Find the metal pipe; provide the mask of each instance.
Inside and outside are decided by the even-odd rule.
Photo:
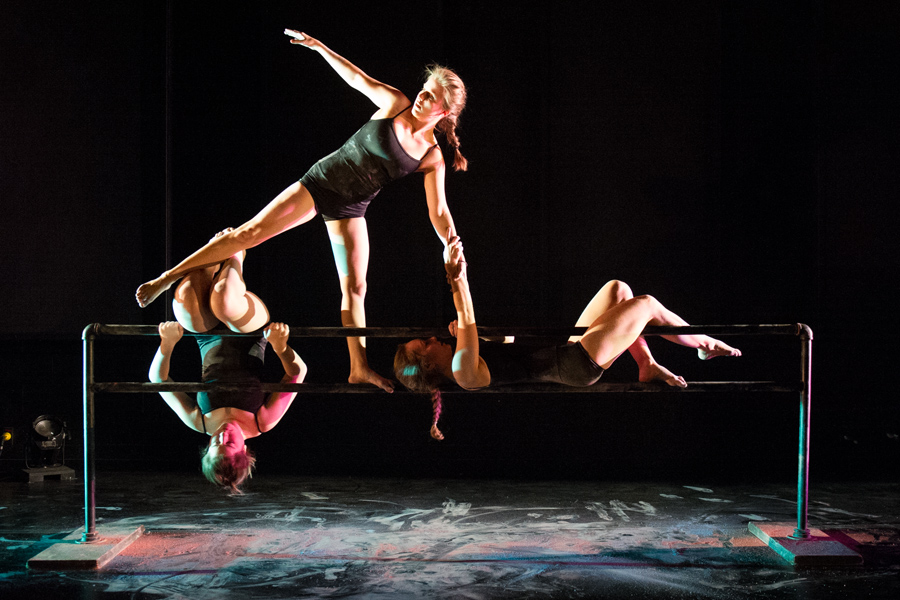
[[[812,330],[807,326],[800,323],[801,357],[801,378],[802,386],[800,398],[799,444],[798,459],[797,506],[797,527],[790,537],[794,539],[802,539],[811,537],[808,525],[808,494],[809,472],[810,427],[811,395],[812,342],[813,338]]]
[[[801,381],[799,385],[770,382],[692,382],[691,391],[727,391],[761,391],[795,391],[800,388],[800,419],[797,499],[797,527],[791,537],[798,539],[808,538],[808,486],[810,427],[812,330],[804,324],[786,325],[726,325],[669,327],[655,326],[645,328],[643,335],[688,334],[733,335],[795,335],[801,338]],[[225,388],[234,384],[160,383],[94,383],[93,339],[98,335],[158,336],[157,326],[92,324],[83,331],[84,353],[85,532],[81,542],[95,541],[94,398],[95,391],[134,392],[173,390],[195,391]],[[341,337],[356,336],[379,337],[423,337],[447,334],[443,329],[404,327],[382,328],[303,327],[290,329],[292,337]],[[481,335],[554,336],[584,333],[585,328],[517,328],[479,327]],[[556,386],[551,390],[538,386],[530,390],[514,390],[539,392],[543,391],[653,391],[631,387],[636,384],[601,384],[585,388],[563,388]],[[299,391],[314,391],[309,384],[261,384],[268,391],[292,391],[292,385]],[[370,392],[371,386],[329,385],[322,392]],[[227,336],[248,336],[257,334],[237,334],[226,332]],[[611,389],[592,389],[611,385]]]
[[[97,540],[96,527],[96,490],[95,461],[94,415],[95,411],[94,396],[94,342],[96,325],[88,325],[83,331],[82,337],[83,343],[83,414],[84,480],[85,523],[81,543],[89,543]]]
[[[442,390],[443,394],[528,393],[607,393],[611,392],[670,393],[715,392],[799,392],[801,384],[794,382],[757,381],[707,382],[690,381],[687,388],[669,386],[658,382],[601,382],[585,387],[573,387],[560,384],[536,382],[495,386],[475,391],[453,388]],[[267,392],[294,392],[310,394],[347,393],[380,393],[381,389],[373,385],[343,383],[327,384],[305,383],[231,383],[218,381],[209,383],[189,382],[100,382],[92,384],[94,392],[110,393],[201,392],[218,391],[237,392],[252,389]],[[397,389],[393,394],[416,394]]]
[[[368,337],[401,338],[434,337],[448,336],[447,328],[441,327],[290,327],[290,337],[340,338],[361,336]],[[696,334],[715,335],[798,335],[798,324],[762,324],[758,325],[704,325],[682,326],[647,326],[641,334],[646,336],[675,334],[682,335]],[[525,337],[564,337],[584,334],[587,327],[488,327],[478,326],[479,334],[488,337],[510,335]],[[158,336],[158,327],[154,325],[110,325],[96,324],[96,335],[131,336]],[[242,337],[259,336],[258,332],[244,334],[217,330],[214,334],[229,337]],[[208,335],[185,332],[186,336]]]

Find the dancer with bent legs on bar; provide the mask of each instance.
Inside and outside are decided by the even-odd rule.
[[[341,318],[343,326],[362,327],[366,326],[364,305],[369,249],[365,212],[370,201],[385,184],[414,172],[423,173],[429,218],[442,243],[444,230],[455,228],[445,197],[445,163],[434,132],[443,132],[453,153],[454,170],[466,170],[467,162],[460,152],[456,126],[466,100],[465,86],[455,72],[434,64],[426,70],[427,80],[413,102],[397,89],[374,79],[320,42],[304,33],[286,30],[294,39],[290,42],[315,50],[352,87],[367,96],[378,108],[369,121],[338,150],[316,163],[301,179],[284,190],[252,219],[225,235],[217,237],[174,267],[137,288],[136,299],[141,307],[147,306],[174,283],[191,271],[217,264],[241,251],[255,246],[276,235],[309,221],[319,213],[325,219],[342,289]],[[364,337],[347,337],[351,366],[348,382],[374,384],[389,392],[393,390],[393,383],[375,372],[368,366]]]
[[[450,332],[456,339],[455,348],[434,338],[413,340],[400,345],[395,355],[394,368],[398,380],[412,391],[432,394],[434,413],[431,433],[437,440],[443,437],[437,426],[441,405],[439,385],[449,380],[468,390],[482,389],[491,385],[525,382],[554,382],[574,386],[589,386],[598,381],[603,372],[627,349],[639,366],[639,378],[641,382],[661,381],[671,386],[688,387],[684,378],[676,375],[655,361],[641,333],[646,325],[688,326],[686,322],[650,295],[634,296],[629,286],[618,280],[607,282],[596,294],[577,321],[576,326],[589,328],[583,335],[570,337],[567,344],[542,348],[526,347],[480,340],[477,331],[474,308],[467,279],[467,265],[464,259],[460,240],[448,232],[448,260],[445,264],[458,317],[450,326]],[[718,356],[741,356],[741,351],[707,335],[663,335],[665,339],[697,350],[699,357],[704,360]]]
[[[214,391],[197,393],[196,399],[184,392],[158,392],[188,428],[210,435],[210,440],[202,455],[202,471],[210,481],[234,493],[240,493],[240,486],[251,474],[257,460],[244,442],[275,427],[290,407],[297,392],[276,392],[267,395],[254,384],[260,384],[266,344],[271,344],[285,371],[281,383],[302,383],[307,372],[306,364],[288,344],[289,327],[282,323],[268,323],[269,312],[262,300],[247,289],[243,277],[243,261],[245,254],[242,250],[217,266],[194,270],[184,276],[174,292],[173,308],[177,321],[160,323],[160,344],[149,370],[149,380],[156,383],[168,381],[172,351],[186,330],[207,335],[197,336],[203,364],[202,382],[246,383],[251,389],[236,392]],[[222,327],[237,334],[259,332],[259,336],[247,337],[222,336]],[[231,233],[229,229],[219,233],[217,238]]]

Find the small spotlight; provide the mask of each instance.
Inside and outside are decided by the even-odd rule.
[[[30,468],[39,467],[50,467],[62,465],[64,458],[65,441],[69,436],[66,424],[62,419],[51,415],[41,415],[34,420],[30,436],[32,444],[29,444],[26,454],[26,466]]]

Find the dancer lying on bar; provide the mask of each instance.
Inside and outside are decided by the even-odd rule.
[[[341,319],[344,326],[362,327],[366,326],[364,304],[369,247],[365,215],[368,204],[385,184],[415,172],[423,173],[429,218],[440,240],[448,227],[455,232],[454,224],[444,195],[445,162],[435,137],[435,131],[443,133],[452,151],[454,170],[466,170],[467,162],[460,152],[456,126],[466,100],[466,88],[454,71],[433,64],[426,70],[427,80],[413,102],[397,89],[374,79],[311,36],[287,29],[293,43],[317,51],[349,85],[369,98],[379,109],[340,149],[316,163],[301,179],[284,190],[252,219],[225,235],[214,239],[174,267],[138,288],[135,300],[144,308],[188,272],[217,264],[238,252],[255,246],[321,214],[326,224],[342,289]],[[351,360],[349,383],[373,383],[390,393],[394,383],[374,372],[368,365],[364,337],[348,337],[347,341]]]
[[[628,284],[615,280],[607,282],[587,305],[575,326],[589,328],[584,335],[570,337],[567,344],[541,348],[479,340],[461,241],[448,231],[448,260],[445,265],[458,317],[450,326],[450,334],[457,339],[455,348],[434,338],[413,340],[400,345],[395,355],[394,368],[398,380],[411,391],[431,393],[434,410],[431,434],[435,439],[444,439],[437,425],[441,409],[440,385],[449,381],[472,391],[492,385],[525,382],[553,382],[579,387],[593,385],[618,357],[627,349],[638,364],[640,382],[661,381],[671,386],[688,387],[683,377],[675,375],[655,361],[641,333],[646,325],[666,325],[687,326],[686,322],[650,295],[634,296]],[[664,335],[665,339],[697,350],[699,357],[704,360],[719,356],[740,356],[740,351],[706,335]]]
[[[246,289],[243,277],[243,252],[239,252],[219,265],[189,272],[178,285],[174,295],[173,308],[177,321],[159,324],[160,344],[149,370],[149,379],[153,382],[169,381],[170,358],[185,329],[195,333],[209,333],[197,338],[203,364],[202,381],[252,384],[261,382],[265,349],[268,342],[280,360],[285,372],[282,383],[301,383],[307,372],[306,364],[288,344],[289,327],[282,323],[268,323],[269,312],[260,298]],[[190,429],[210,435],[210,441],[202,453],[202,471],[210,481],[234,493],[240,493],[240,487],[252,473],[256,459],[244,442],[275,427],[290,407],[296,392],[277,392],[266,395],[260,388],[237,392],[214,391],[198,393],[196,399],[183,392],[159,392],[169,406]],[[244,333],[260,332],[258,337],[233,337],[217,335],[222,326],[231,332]],[[228,235],[226,230],[217,235]]]

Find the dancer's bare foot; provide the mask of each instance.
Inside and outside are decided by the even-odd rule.
[[[639,382],[661,381],[672,387],[679,387],[684,388],[688,387],[686,382],[682,376],[674,375],[671,371],[655,362],[639,365]]]
[[[148,306],[151,303],[160,295],[166,291],[174,282],[166,280],[165,275],[161,276],[143,284],[137,290],[135,296],[137,302],[141,308]]]
[[[394,386],[393,382],[383,377],[368,367],[364,367],[358,371],[352,371],[348,379],[348,383],[366,383],[375,385],[389,393],[394,392]]]
[[[698,355],[701,360],[707,360],[719,356],[732,356],[736,357],[741,356],[741,351],[728,345],[721,341],[713,338],[709,338],[709,342],[706,347],[698,348]]]

